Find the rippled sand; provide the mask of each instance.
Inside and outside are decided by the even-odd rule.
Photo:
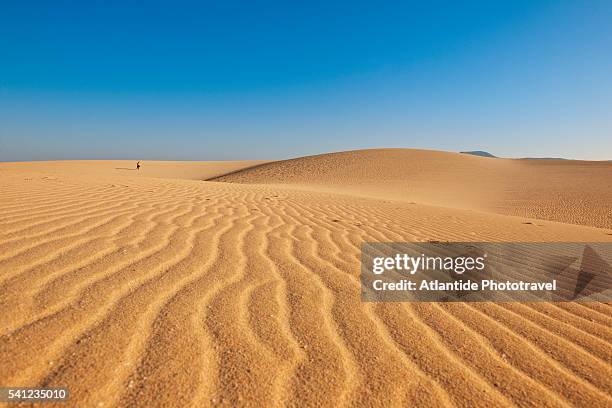
[[[68,406],[198,407],[215,405],[238,406],[573,406],[612,406],[612,305],[601,303],[461,303],[363,304],[359,297],[359,249],[363,241],[612,241],[611,193],[612,165],[606,163],[501,160],[438,152],[399,149],[340,153],[266,164],[259,162],[143,162],[141,171],[132,170],[134,161],[0,163],[0,386],[68,386],[72,394]]]

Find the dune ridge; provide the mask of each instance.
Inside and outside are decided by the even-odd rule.
[[[43,165],[0,165],[2,184],[0,207],[0,308],[9,312],[0,314],[0,384],[13,386],[69,386],[73,397],[65,406],[85,407],[286,406],[569,406],[602,407],[612,405],[612,305],[605,303],[362,304],[359,284],[360,246],[363,241],[591,241],[612,242],[612,231],[606,229],[418,203],[374,189],[365,194],[352,184],[351,177],[363,177],[366,191],[382,175],[405,186],[401,165],[388,176],[385,166],[405,157],[403,151],[393,151],[392,160],[380,162],[369,173],[338,165],[334,155],[323,159],[335,165],[342,175],[313,165],[308,158],[287,174],[287,162],[265,164],[229,174],[234,169],[212,168],[227,175],[210,182],[140,174],[121,175],[99,168],[95,174],[45,171]],[[472,166],[484,169],[483,158],[435,153],[430,162],[456,160],[466,178]],[[515,163],[505,160],[492,179]],[[348,152],[341,159],[354,161],[360,153]],[[424,162],[412,171],[430,174]],[[444,186],[446,174],[441,171],[437,177]],[[427,153],[409,153],[413,158]]]
[[[409,201],[446,207],[470,209],[605,228],[612,228],[612,163],[582,161],[490,158],[447,152],[412,149],[370,149],[325,154],[259,164],[210,178],[209,180],[246,184],[291,185],[299,188],[321,190],[383,199]]]

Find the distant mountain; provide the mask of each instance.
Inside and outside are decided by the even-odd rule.
[[[574,159],[561,158],[553,157],[526,157],[524,158],[520,158],[520,160],[576,160]]]
[[[562,160],[567,161],[578,160],[580,159],[572,159],[557,157],[522,157],[520,158],[511,158],[517,160]],[[484,151],[476,150],[478,151],[463,151],[459,153],[466,154],[478,156],[483,157],[494,158],[498,158],[498,156],[495,156],[488,152]],[[612,161],[612,160],[599,160],[601,162],[607,163]]]
[[[493,158],[497,158],[497,157],[488,152],[484,151],[464,151],[459,153],[473,155],[477,156]]]

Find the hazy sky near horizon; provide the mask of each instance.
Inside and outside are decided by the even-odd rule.
[[[303,2],[230,2],[33,1],[11,2],[0,0],[0,161],[70,159],[136,159],[195,160],[278,159],[332,151],[379,147],[412,147],[454,151],[485,150],[502,157],[558,157],[612,160],[612,1],[561,1]]]

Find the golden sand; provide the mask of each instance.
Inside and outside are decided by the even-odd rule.
[[[0,386],[69,387],[72,399],[65,406],[91,407],[130,406],[152,407],[261,406],[612,406],[612,305],[603,303],[459,303],[364,304],[359,297],[360,244],[365,241],[612,241],[612,163],[502,160],[439,152],[394,149],[338,153],[265,164],[258,162],[143,162],[141,171],[132,170],[134,161],[0,163]]]

